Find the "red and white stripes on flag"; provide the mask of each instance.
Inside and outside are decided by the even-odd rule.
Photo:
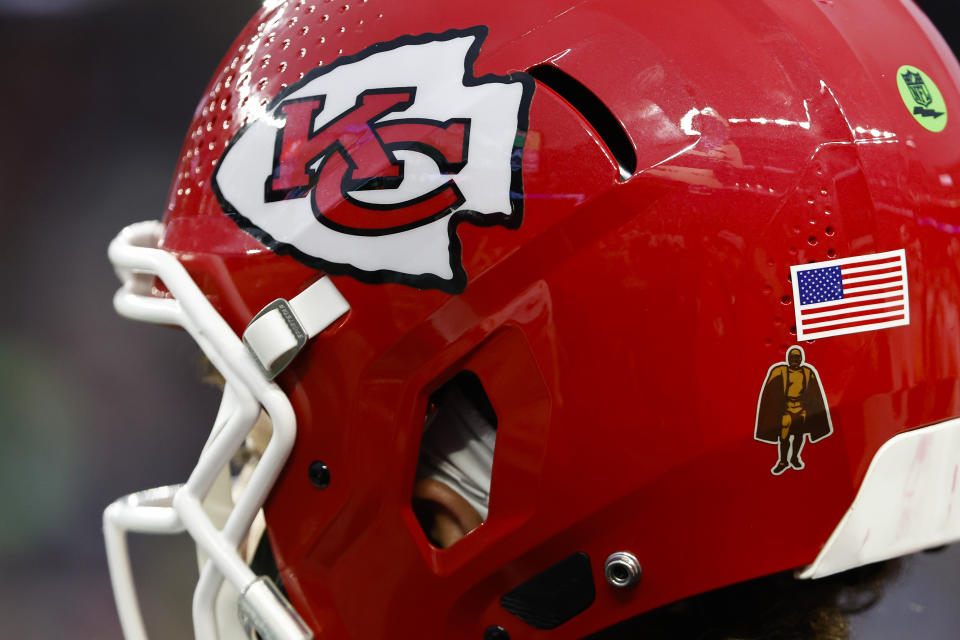
[[[905,250],[900,250],[790,267],[798,339],[809,340],[866,331],[871,331],[909,324],[909,302]]]

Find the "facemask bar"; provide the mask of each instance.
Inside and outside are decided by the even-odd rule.
[[[218,639],[214,605],[224,578],[240,593],[240,616],[266,640],[307,640],[314,635],[269,579],[256,576],[237,551],[288,457],[296,437],[296,421],[292,406],[283,391],[266,377],[264,370],[207,299],[175,256],[156,248],[162,229],[161,222],[151,221],[132,225],[123,230],[111,244],[108,253],[123,284],[113,300],[119,314],[142,321],[179,326],[187,331],[226,381],[224,396],[211,436],[186,484],[132,494],[111,504],[104,513],[104,528],[110,572],[123,631],[128,640],[147,640],[135,590],[126,542],[126,531],[170,534],[186,530],[209,559],[202,571],[193,600],[194,627],[198,639]],[[222,530],[217,529],[201,505],[218,475],[244,441],[259,416],[262,407],[273,423],[273,434],[245,489],[240,495]],[[153,275],[161,279],[174,298],[161,300],[149,295]]]

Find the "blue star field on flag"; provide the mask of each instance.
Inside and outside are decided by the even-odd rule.
[[[801,305],[806,305],[816,303],[839,300],[844,298],[840,265],[815,269],[806,270],[798,273],[798,287]]]

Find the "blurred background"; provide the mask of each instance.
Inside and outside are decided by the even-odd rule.
[[[161,216],[175,162],[196,103],[218,61],[260,2],[251,0],[0,0],[0,195],[0,222],[5,240],[0,281],[0,579],[0,638],[120,638],[100,531],[101,510],[117,496],[152,486],[182,482],[191,470],[215,415],[219,392],[198,383],[198,351],[182,333],[123,320],[113,313],[110,300],[117,283],[106,260],[106,244],[124,224]],[[956,638],[960,627],[960,548],[959,544],[939,554],[914,556],[905,562],[901,577],[874,609],[853,619],[856,638],[887,639],[921,636],[929,640]],[[131,539],[146,619],[158,638],[192,638],[188,609],[195,574],[191,545],[184,537],[140,539]],[[956,49],[960,49],[960,0],[920,3]]]
[[[106,258],[106,245],[124,224],[162,216],[173,170],[194,108],[217,63],[260,3],[256,0],[0,0],[0,130],[0,220],[6,240],[0,289],[0,579],[0,638],[41,639],[119,639],[121,635],[110,589],[99,514],[110,501],[131,491],[185,480],[208,433],[219,399],[218,391],[198,383],[198,350],[182,332],[123,320],[112,311],[111,298],[118,283]],[[192,638],[188,609],[196,570],[186,537],[162,540],[131,536],[148,626],[156,624],[154,638]]]

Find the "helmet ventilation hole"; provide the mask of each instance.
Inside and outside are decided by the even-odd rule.
[[[602,100],[576,79],[557,67],[549,64],[540,64],[529,69],[528,73],[538,81],[558,94],[591,125],[619,166],[620,180],[628,180],[637,170],[637,159],[633,143],[617,117],[611,111]]]
[[[510,640],[509,634],[502,626],[489,626],[484,633],[483,640]]]
[[[412,508],[426,536],[433,545],[442,548],[449,547],[483,522],[487,517],[497,422],[497,417],[480,380],[472,371],[461,371],[430,396],[425,418],[417,471],[412,498]]]

